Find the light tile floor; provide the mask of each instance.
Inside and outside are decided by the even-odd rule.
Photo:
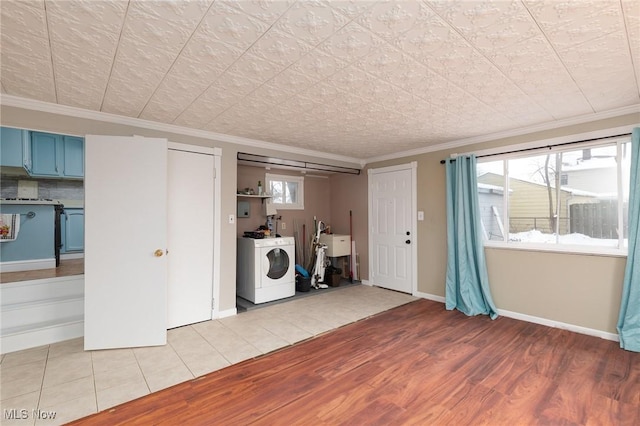
[[[344,325],[417,299],[409,295],[363,285],[358,285],[338,291],[329,292],[249,311],[232,317],[204,322],[169,330],[167,346],[95,351],[84,351],[82,338],[3,355],[0,360],[0,404],[2,412],[1,424],[38,425],[62,424],[237,363],[307,339]],[[27,419],[7,420],[11,413],[18,417],[26,415]],[[56,412],[55,419],[45,419],[49,412]]]

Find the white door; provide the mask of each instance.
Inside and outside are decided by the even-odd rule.
[[[171,328],[212,319],[213,279],[214,195],[214,156],[207,154],[169,148],[168,160],[168,195],[169,199],[168,212],[168,304],[167,308],[168,320],[167,327]]]
[[[87,135],[85,141],[85,330],[84,338],[85,350],[162,345],[166,344],[167,286],[167,259],[165,255],[167,244],[167,140],[154,138],[101,136]]]
[[[404,168],[395,167],[369,170],[370,270],[370,280],[373,285],[407,293],[413,293],[414,285],[414,275],[415,237],[413,213],[415,209],[413,186],[415,171],[415,163]]]

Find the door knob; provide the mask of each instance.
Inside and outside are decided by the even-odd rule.
[[[406,244],[410,244],[412,242],[410,240],[406,240],[405,242]]]
[[[158,249],[154,252],[154,256],[156,257],[160,257],[164,254],[163,250],[159,249]]]

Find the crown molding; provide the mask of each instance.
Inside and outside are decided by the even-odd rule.
[[[196,137],[239,145],[309,156],[360,165],[363,168],[365,164],[362,159],[289,146],[264,141],[180,126],[114,114],[41,101],[4,94],[0,94],[0,105],[13,107],[43,112],[116,124],[131,126],[152,130],[161,131]]]
[[[365,164],[369,164],[375,162],[390,160],[457,148],[479,143],[528,134],[596,121],[636,113],[640,113],[640,103],[629,106],[603,112],[579,116],[531,126],[463,139],[406,151],[396,153],[387,155],[372,157],[365,159]]]

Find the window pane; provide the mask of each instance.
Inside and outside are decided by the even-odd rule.
[[[283,199],[283,189],[282,182],[278,181],[271,181],[270,184],[270,190],[272,197],[272,201],[273,203],[277,203],[279,204],[284,202]]]
[[[503,216],[504,196],[504,178],[503,174],[504,168],[504,161],[494,161],[478,163],[477,167],[478,177],[478,195],[482,228],[485,239],[497,241],[504,241],[504,220]]]
[[[286,203],[293,204],[297,203],[297,199],[298,199],[297,195],[298,183],[296,182],[286,182]]]
[[[562,153],[562,170],[568,177],[568,185],[562,186],[561,200],[563,211],[567,212],[568,227],[561,230],[560,243],[567,244],[595,245],[613,247],[618,247],[618,192],[617,169],[617,147],[614,145],[605,147],[589,148]]]
[[[551,243],[556,243],[556,232],[564,230],[567,226],[566,214],[562,209],[562,205],[558,205],[556,188],[560,185],[561,174],[556,172],[560,167],[560,154],[548,154],[508,160],[509,174],[509,241]]]

